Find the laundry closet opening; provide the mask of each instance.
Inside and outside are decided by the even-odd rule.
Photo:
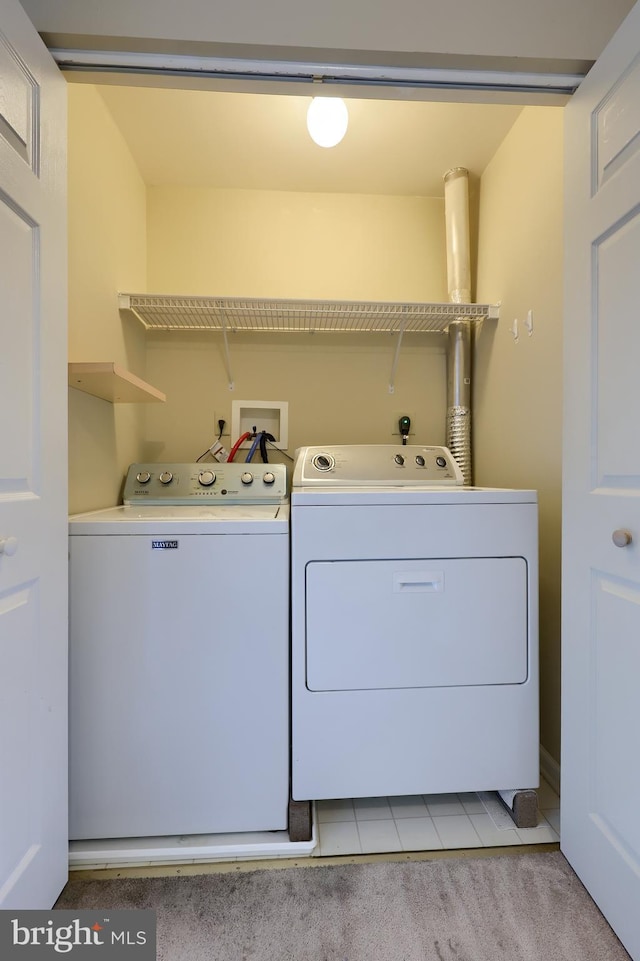
[[[388,386],[396,339],[388,334],[228,332],[234,389],[230,392],[223,334],[216,331],[149,331],[118,308],[118,291],[221,297],[389,302],[447,302],[443,174],[456,165],[470,171],[471,271],[473,301],[500,305],[500,321],[484,321],[475,332],[473,418],[475,481],[478,485],[537,489],[539,495],[540,547],[541,743],[551,770],[559,757],[562,242],[562,111],[559,107],[389,99],[359,98],[358,88],[341,87],[350,114],[347,135],[338,146],[325,150],[312,142],[306,130],[307,96],[147,87],[69,82],[70,362],[115,362],[166,394],[166,403],[112,405],[75,389],[70,391],[70,512],[111,506],[119,501],[122,479],[130,463],[148,461],[193,462],[215,439],[223,419],[222,441],[228,449],[234,398],[288,402],[288,455],[303,445],[399,443],[398,418],[411,416],[411,444],[445,443],[446,345],[443,334],[404,334],[392,394]]]

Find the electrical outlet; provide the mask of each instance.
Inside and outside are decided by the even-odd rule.
[[[414,419],[412,414],[406,410],[401,410],[393,413],[393,418],[391,434],[395,437],[401,437],[399,426],[400,419],[404,416],[408,416],[410,419],[410,427],[409,438],[414,434]]]
[[[230,429],[230,414],[223,414],[219,412],[214,412],[213,428],[215,436],[218,437],[219,430],[218,421],[222,418],[225,422],[222,434],[223,437],[229,437],[231,432]]]

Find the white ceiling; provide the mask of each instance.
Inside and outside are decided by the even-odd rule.
[[[336,148],[322,149],[312,142],[306,130],[306,113],[311,97],[108,86],[99,89],[147,184],[225,188],[360,193],[418,196],[443,196],[442,175],[453,166],[466,166],[472,174],[479,177],[522,110],[518,106],[363,100],[347,99],[350,121],[345,139]]]
[[[633,4],[634,0],[458,0],[448,3],[437,0],[275,0],[102,0],[22,0],[23,5],[39,31],[64,35],[84,35],[84,43],[103,38],[113,50],[113,38],[166,38],[174,49],[176,41],[351,51],[404,51],[408,53],[525,58],[595,59]],[[294,55],[284,59],[300,59]]]

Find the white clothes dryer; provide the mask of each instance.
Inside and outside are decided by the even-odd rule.
[[[138,464],[128,470],[123,506],[74,516],[70,521],[70,839],[86,839],[205,834],[286,829],[289,794],[289,509],[285,465]]]
[[[537,585],[538,581],[537,500],[536,492],[462,487],[462,476],[449,451],[443,447],[366,446],[306,447],[297,452],[291,497],[292,651],[292,795],[296,800],[489,791],[537,788],[539,777]]]

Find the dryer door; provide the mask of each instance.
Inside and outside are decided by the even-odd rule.
[[[528,680],[527,565],[523,557],[320,561],[308,563],[306,573],[306,685],[310,691],[335,691],[521,684]]]

